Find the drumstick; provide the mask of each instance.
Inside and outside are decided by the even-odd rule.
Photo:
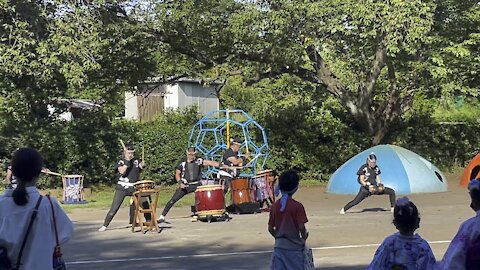
[[[244,131],[244,136],[246,149],[246,153],[249,154],[248,142],[247,137]]]
[[[43,171],[43,170],[40,172],[47,174],[58,176],[62,176],[62,174],[54,172],[48,171]]]
[[[145,161],[145,157],[144,159],[145,154],[144,151],[144,147],[142,144],[142,158],[141,158],[144,163]]]
[[[249,161],[246,165],[247,166],[252,165],[250,164],[262,154],[260,153],[258,153],[254,158]]]
[[[122,139],[119,139],[120,142],[124,151],[127,151],[126,147]]]

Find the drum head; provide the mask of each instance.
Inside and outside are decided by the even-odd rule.
[[[138,181],[134,183],[134,185],[141,184],[154,184],[154,181],[150,180],[145,180],[141,181]]]
[[[256,173],[256,175],[260,175],[270,173],[273,171],[268,169],[267,170],[263,170]]]
[[[203,186],[198,186],[196,190],[196,192],[199,192],[211,190],[222,189],[222,185],[201,185]]]

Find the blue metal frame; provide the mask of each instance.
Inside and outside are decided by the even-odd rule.
[[[189,138],[189,146],[195,146],[205,159],[220,161],[227,146],[225,139],[225,131],[227,123],[233,126],[240,126],[245,140],[242,145],[239,152],[242,152],[248,144],[252,159],[257,156],[259,156],[251,162],[251,169],[247,172],[243,172],[240,176],[252,176],[256,174],[256,170],[263,170],[265,166],[268,156],[269,148],[266,134],[264,128],[255,121],[252,117],[242,110],[235,109],[233,110],[228,110],[228,114],[242,114],[247,120],[243,122],[236,121],[231,118],[227,119],[227,110],[212,111],[208,113],[193,126]],[[263,142],[257,142],[253,141],[250,134],[256,131],[248,129],[248,126],[253,124],[254,129],[262,133]],[[210,178],[219,171],[216,168],[210,167],[203,172],[203,177]],[[214,146],[210,148],[203,143],[207,139],[214,139]],[[212,123],[216,125],[213,129],[211,126]],[[240,153],[239,156],[244,156],[244,154]],[[211,137],[207,135],[213,135]]]

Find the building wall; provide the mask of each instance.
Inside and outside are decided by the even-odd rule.
[[[136,120],[138,119],[138,115],[137,98],[133,93],[129,92],[125,92],[125,118],[128,119]]]
[[[219,109],[219,102],[216,96],[216,92],[214,86],[202,86],[201,84],[187,83],[180,82],[179,84],[182,94],[181,93],[182,108],[185,107],[194,105],[198,107],[201,113],[205,114],[211,111]]]
[[[165,88],[164,102],[165,110],[174,109],[178,108],[179,106],[179,97],[178,84],[173,84],[175,85],[166,85]]]
[[[163,96],[163,110],[158,109],[158,114],[165,110],[182,109],[194,105],[198,107],[200,112],[204,114],[219,109],[219,103],[214,86],[204,86],[195,82],[178,82],[174,84],[168,84],[160,86],[150,93],[153,95]],[[160,104],[156,99],[149,102],[141,96],[135,96],[131,93],[127,92],[125,94],[125,118],[144,121],[149,121],[154,114],[156,114],[157,103]],[[150,106],[141,106],[146,104]]]

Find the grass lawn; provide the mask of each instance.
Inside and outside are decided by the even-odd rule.
[[[70,212],[74,209],[85,208],[92,208],[109,209],[112,201],[115,189],[112,187],[101,187],[97,188],[92,188],[91,194],[86,193],[86,199],[88,203],[84,204],[60,204],[68,214]],[[158,205],[161,209],[170,199],[174,193],[178,185],[173,186],[165,186],[161,187],[160,195]],[[187,206],[194,205],[195,201],[195,195],[192,193],[184,197],[174,205],[177,206]],[[62,201],[62,189],[51,189],[47,190],[41,190],[41,194],[45,194],[49,193],[59,201]],[[323,183],[317,180],[301,180],[301,186],[312,186],[327,185]],[[126,197],[122,206],[129,206],[130,197]],[[4,188],[0,186],[0,193],[3,193]]]
[[[110,208],[115,190],[113,187],[104,187],[94,191],[92,191],[91,195],[86,197],[88,203],[84,204],[62,204],[62,206],[67,213],[73,209],[84,208],[93,208],[108,209]],[[176,186],[167,186],[161,188],[158,204],[158,207],[161,208],[168,202],[176,190]],[[194,194],[192,193],[184,197],[175,204],[175,206],[185,206],[194,205]],[[130,201],[130,197],[126,197],[122,205],[123,206],[128,206]],[[61,194],[56,198],[61,198]]]

